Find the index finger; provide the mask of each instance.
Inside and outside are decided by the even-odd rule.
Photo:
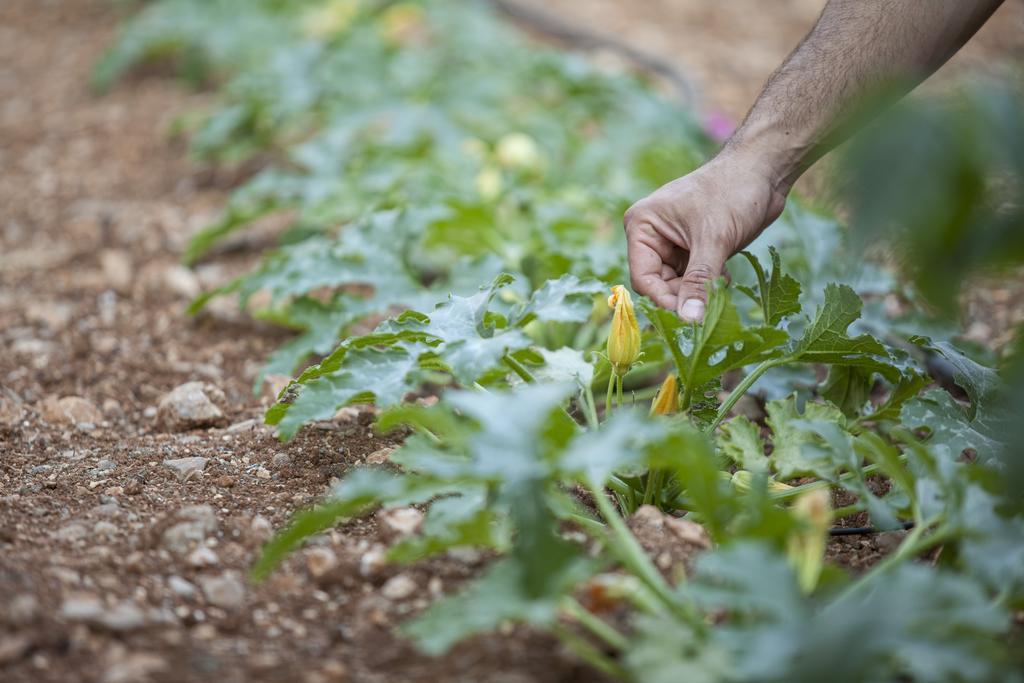
[[[657,305],[670,310],[675,310],[677,298],[675,294],[662,276],[663,259],[652,247],[637,240],[629,240],[627,244],[627,253],[632,287],[639,294],[647,296],[653,300]]]

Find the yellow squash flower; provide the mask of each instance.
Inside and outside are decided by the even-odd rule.
[[[671,373],[666,377],[659,390],[651,406],[651,415],[670,415],[679,412],[679,395],[677,379],[675,374]]]
[[[358,13],[359,7],[359,0],[328,0],[328,1],[311,9],[303,16],[302,25],[305,34],[310,37],[323,39],[332,37],[346,30]]]
[[[426,30],[426,17],[422,7],[412,3],[404,2],[393,5],[383,12],[379,20],[380,31],[383,37],[390,42],[397,45],[407,45],[414,42],[423,35]]]
[[[612,295],[607,299],[609,307],[614,309],[612,322],[607,344],[607,355],[615,374],[621,377],[629,370],[640,354],[641,340],[639,328],[630,295],[623,285],[617,285],[612,288]]]
[[[746,470],[738,470],[731,476],[731,482],[736,489],[741,492],[746,492],[752,489],[753,473]],[[792,489],[793,487],[784,483],[769,479],[767,486],[769,493],[781,493]]]
[[[796,500],[791,512],[802,524],[804,528],[790,537],[787,544],[787,555],[790,563],[796,572],[799,585],[805,593],[810,593],[816,586],[823,568],[828,531],[832,520],[830,492],[826,489],[816,489],[800,495]]]
[[[496,156],[498,161],[503,167],[527,170],[536,170],[543,165],[543,156],[535,140],[531,137],[523,133],[509,133],[499,140],[496,147]]]

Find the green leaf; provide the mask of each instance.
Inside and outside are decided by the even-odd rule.
[[[672,313],[658,308],[646,301],[641,302],[642,310],[668,344],[684,385],[695,387],[703,385],[730,370],[781,355],[781,347],[789,339],[785,332],[770,327],[744,328],[738,313],[723,285],[718,283],[710,286],[708,303],[703,324],[683,322]]]
[[[290,439],[304,423],[331,418],[340,408],[350,403],[371,400],[381,406],[387,406],[400,402],[405,395],[419,386],[423,376],[418,360],[401,348],[392,348],[380,351],[370,347],[347,352],[342,370],[332,374],[318,377],[302,384],[297,396],[290,403],[284,402],[276,405],[282,407],[267,414],[267,423],[277,425],[281,438]]]
[[[998,434],[980,421],[970,419],[971,409],[967,406],[961,406],[945,390],[932,390],[908,402],[903,406],[900,416],[903,424],[913,429],[926,429],[929,433],[928,444],[944,444],[956,455],[967,449],[974,449],[984,463],[994,461],[1001,447]]]
[[[736,674],[732,656],[718,641],[701,634],[691,625],[664,615],[643,615],[637,619],[635,638],[625,654],[625,664],[635,680],[647,683],[678,683],[683,680],[692,683],[718,683],[736,680]]]
[[[804,446],[817,442],[817,437],[814,432],[803,425],[809,422],[833,422],[845,425],[845,419],[841,412],[832,405],[809,402],[805,404],[803,414],[799,412],[795,395],[786,399],[769,401],[766,405],[767,423],[771,429],[773,450],[769,458],[770,463],[781,479],[786,479],[811,474],[835,474],[836,465],[820,455],[807,450]]]
[[[751,296],[761,308],[764,319],[768,325],[775,326],[785,318],[801,311],[799,300],[801,289],[800,284],[789,275],[782,272],[779,254],[774,247],[768,247],[773,268],[770,277],[766,276],[764,269],[757,257],[746,251],[740,253],[751,263],[759,283],[758,296]]]
[[[848,327],[861,316],[862,302],[853,289],[846,285],[829,284],[826,288],[824,303],[818,307],[814,318],[795,345],[790,357],[801,362],[860,366],[879,372],[892,381],[898,381],[898,372],[892,365],[887,350],[879,341],[869,335],[862,335],[852,338],[846,335]]]
[[[967,415],[968,419],[972,421],[976,419],[979,408],[994,402],[1002,388],[1003,384],[995,370],[981,365],[970,359],[950,343],[946,342],[933,343],[929,338],[917,336],[911,338],[911,342],[939,355],[953,367],[955,383],[966,392],[971,402]]]
[[[829,368],[829,373],[820,391],[822,397],[840,409],[847,417],[855,418],[861,414],[870,397],[874,382],[874,370],[858,366],[834,365]]]
[[[606,289],[603,283],[594,279],[582,280],[571,273],[556,280],[549,280],[535,291],[528,302],[512,316],[511,325],[523,326],[534,320],[546,322],[583,322],[589,318],[593,310],[595,296]]]
[[[403,625],[401,630],[416,641],[417,645],[427,654],[441,655],[457,642],[471,635],[496,629],[502,624],[509,621],[539,626],[552,625],[558,616],[558,604],[563,595],[592,572],[592,564],[576,559],[566,563],[550,576],[551,591],[541,594],[530,594],[525,588],[524,567],[513,558],[505,558],[492,564],[483,575],[460,593],[440,600],[415,619]]]
[[[506,550],[510,542],[507,525],[500,522],[488,505],[488,490],[482,486],[468,486],[458,494],[432,502],[421,529],[417,535],[400,542],[389,549],[388,558],[394,562],[410,563],[456,547],[466,546]]]
[[[764,444],[761,438],[759,427],[743,415],[734,418],[723,424],[717,433],[716,437],[720,452],[742,469],[754,472],[766,471],[769,461],[765,456]]]
[[[569,347],[564,347],[553,351],[539,347],[536,351],[543,365],[531,369],[532,375],[539,381],[543,382],[563,384],[569,382],[575,382],[584,387],[590,386],[593,381],[595,369],[593,363],[585,360],[585,353]]]
[[[603,486],[613,472],[640,472],[647,468],[643,452],[648,445],[657,443],[668,435],[669,428],[665,420],[651,420],[638,410],[621,409],[617,411],[603,423],[600,430],[581,432],[561,455],[561,467],[581,480],[596,486]]]

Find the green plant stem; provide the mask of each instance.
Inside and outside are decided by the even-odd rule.
[[[588,488],[608,526],[606,538],[624,566],[646,585],[671,612],[691,623],[695,623],[695,616],[678,602],[672,592],[671,588],[651,562],[636,539],[629,530],[622,518],[612,506],[599,485],[590,484]]]
[[[685,412],[688,410],[692,401],[693,389],[692,381],[685,384],[680,403],[680,411]]]
[[[632,491],[632,487],[626,482],[615,475],[610,475],[608,483],[608,487],[617,493],[624,495],[628,495]]]
[[[597,670],[609,676],[618,680],[628,681],[632,680],[627,671],[584,639],[563,626],[556,624],[552,627],[552,631],[566,647],[582,660]]]
[[[503,362],[517,375],[527,383],[535,383],[536,381],[535,377],[520,363],[510,355],[506,354],[503,358]]]
[[[584,387],[584,404],[586,409],[588,422],[591,429],[597,429],[599,426],[599,418],[596,410],[595,399],[592,388],[589,386]]]
[[[621,408],[623,404],[623,378],[619,376],[616,383],[617,405],[618,408]]]
[[[610,416],[611,412],[613,392],[617,375],[613,371],[609,376],[605,405],[605,419],[607,420]]]
[[[705,431],[708,433],[712,433],[728,415],[738,401],[765,372],[775,366],[784,362],[783,359],[765,360],[753,369],[732,391],[720,407],[713,422]]]
[[[664,477],[664,471],[659,469],[649,471],[643,499],[643,504],[656,504],[660,497],[659,493],[663,485]]]
[[[832,517],[833,521],[839,520],[861,512],[864,509],[862,505],[854,504],[832,510]]]
[[[589,611],[573,598],[567,597],[563,602],[562,607],[567,614],[610,647],[620,651],[627,649],[629,642],[627,638],[613,627]]]
[[[818,480],[797,486],[785,491],[770,494],[770,498],[775,501],[787,500],[798,496],[806,492],[819,489],[829,488],[842,482],[857,477],[859,472],[851,471],[840,475],[836,483],[825,480]],[[879,465],[872,463],[860,469],[860,474],[863,475],[871,474],[879,469]]]
[[[569,513],[565,519],[573,522],[593,532],[601,533],[607,528],[603,523],[586,515],[577,513]]]

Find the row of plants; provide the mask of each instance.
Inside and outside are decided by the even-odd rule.
[[[287,215],[291,225],[256,269],[195,302],[197,312],[212,296],[238,296],[242,306],[264,301],[253,313],[299,332],[269,360],[266,371],[291,373],[313,358],[266,415],[284,439],[349,404],[371,402],[381,409],[376,428],[412,432],[385,468],[354,469],[325,502],[301,514],[268,545],[254,573],[261,577],[309,537],[345,520],[391,506],[421,504],[428,510],[422,530],[390,548],[391,561],[412,562],[459,547],[484,548],[498,557],[466,590],[440,600],[402,628],[424,651],[438,655],[467,636],[514,621],[549,630],[592,666],[617,679],[650,681],[703,680],[1016,680],[1021,663],[1012,615],[1024,605],[1024,517],[1004,478],[1013,405],[999,376],[945,341],[910,334],[916,320],[893,321],[882,306],[896,284],[870,264],[851,271],[834,257],[843,240],[837,222],[794,201],[768,236],[730,264],[734,284],[713,283],[703,324],[685,323],[625,290],[620,216],[631,201],[694,166],[714,150],[695,119],[630,74],[601,72],[582,59],[529,44],[475,2],[157,0],[135,15],[96,73],[103,87],[143,60],[170,60],[197,85],[221,84],[216,110],[183,123],[198,155],[223,165],[260,158],[265,168],[233,193],[222,220],[194,238],[186,258],[203,259],[219,241],[270,214]],[[714,543],[686,576],[665,577],[644,553],[626,520],[644,504],[704,526]],[[823,562],[829,527],[864,511],[878,530],[911,529],[894,553],[856,577]],[[921,362],[926,357],[946,362],[967,401],[932,387]],[[753,394],[767,398],[764,421],[733,416],[735,405]],[[832,509],[835,490],[852,493],[855,503]],[[429,407],[411,399],[436,392],[441,400]]]

